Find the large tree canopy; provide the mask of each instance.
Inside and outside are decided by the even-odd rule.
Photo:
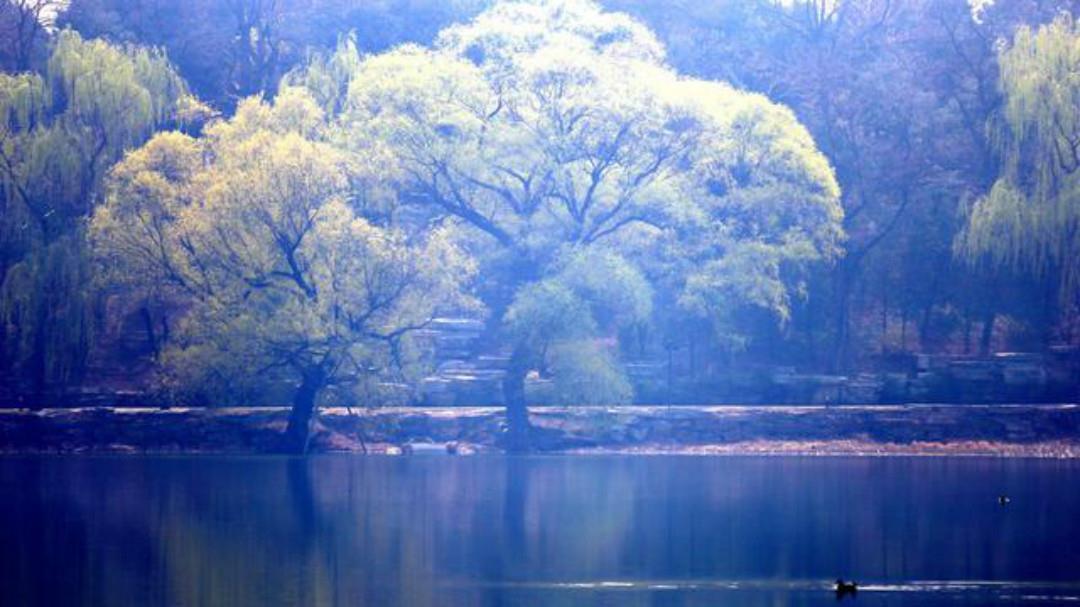
[[[65,30],[55,42],[44,73],[0,74],[0,244],[0,325],[5,329],[0,336],[0,359],[11,361],[31,383],[38,398],[47,383],[59,383],[70,379],[86,352],[86,282],[82,223],[97,202],[101,182],[109,167],[129,148],[144,142],[156,129],[194,117],[201,107],[188,96],[183,82],[160,53],[136,48],[119,48],[100,41],[85,41],[77,34]]]
[[[716,320],[734,305],[762,306],[783,316],[794,283],[784,271],[837,256],[841,241],[839,193],[831,168],[791,112],[758,95],[741,92],[725,84],[682,77],[665,64],[663,47],[647,28],[623,14],[605,12],[589,1],[502,2],[470,22],[443,30],[433,48],[407,46],[363,59],[348,42],[333,56],[289,77],[291,82],[312,88],[326,111],[336,115],[341,145],[361,157],[383,159],[402,208],[419,206],[430,220],[450,219],[473,230],[468,247],[486,263],[503,269],[481,291],[495,318],[506,320],[514,352],[506,388],[508,404],[522,405],[521,381],[528,369],[545,365],[539,354],[561,349],[537,347],[523,321],[574,323],[577,327],[544,327],[545,341],[594,337],[613,327],[597,318],[609,304],[563,279],[569,259],[607,257],[629,274],[642,275],[664,259],[663,274],[676,273],[663,286],[680,294],[686,310]],[[567,306],[573,313],[540,316],[521,314],[533,297]],[[635,296],[608,288],[602,295],[617,300]]]
[[[307,94],[290,88],[270,106],[253,98],[241,104],[234,119],[212,126],[200,140],[177,133],[161,134],[124,160],[114,172],[107,202],[94,217],[91,231],[104,267],[119,281],[153,295],[172,299],[185,313],[162,355],[166,375],[182,389],[217,387],[215,399],[276,369],[299,383],[287,438],[288,450],[305,450],[313,411],[325,387],[350,388],[372,397],[383,383],[397,378],[413,352],[408,342],[411,332],[425,326],[437,309],[457,303],[461,283],[469,279],[471,267],[440,229],[410,239],[401,231],[366,220],[364,198],[353,188],[377,168],[360,157],[349,157],[321,140],[322,113]]]

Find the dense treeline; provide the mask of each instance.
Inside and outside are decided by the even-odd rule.
[[[670,43],[672,60],[688,69],[761,91],[793,108],[833,164],[844,194],[846,255],[814,279],[783,340],[799,365],[812,361],[821,368],[849,370],[882,353],[916,351],[985,354],[993,347],[1039,350],[1054,340],[1075,340],[1067,321],[1075,315],[1075,297],[1059,299],[1048,276],[1035,279],[1022,269],[954,255],[954,245],[970,205],[987,191],[1000,170],[1002,103],[997,54],[1019,25],[1044,23],[1077,7],[1073,2],[988,2],[973,16],[967,2],[911,1],[807,2],[779,8],[773,3],[717,3],[704,8],[684,7],[693,16],[687,19],[656,18],[662,35]],[[626,3],[626,7],[651,20],[647,3]],[[778,344],[762,342],[769,352]]]
[[[3,0],[0,4],[0,322],[0,375],[32,403],[80,382],[99,336],[129,318],[140,318],[159,368],[155,385],[177,398],[202,402],[243,399],[274,381],[298,386],[293,429],[300,443],[315,403],[406,394],[426,367],[420,331],[437,314],[485,317],[488,350],[510,356],[503,396],[521,429],[525,378],[533,372],[556,379],[552,399],[570,403],[633,400],[623,369],[626,360],[688,358],[691,380],[754,361],[841,372],[870,368],[915,351],[983,355],[1000,348],[1036,350],[1076,341],[1080,150],[1077,3],[1068,0],[971,3],[965,0],[718,0],[714,2],[607,0],[604,10],[583,2],[276,0]]]

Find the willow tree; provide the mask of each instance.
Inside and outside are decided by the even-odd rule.
[[[375,189],[362,189],[377,173],[379,165],[344,154],[324,141],[322,113],[309,95],[295,89],[285,89],[272,106],[256,99],[244,101],[231,121],[212,125],[200,139],[174,132],[161,134],[120,162],[112,176],[106,201],[93,216],[91,233],[102,269],[136,296],[151,294],[182,314],[163,347],[161,362],[166,380],[179,390],[218,388],[218,396],[276,371],[297,384],[284,444],[287,451],[305,452],[314,413],[327,388],[371,394],[387,381],[397,380],[415,351],[412,332],[425,326],[439,307],[459,303],[460,284],[470,278],[471,266],[440,229],[411,234],[366,220],[365,213],[379,195]]]
[[[648,300],[651,295],[634,288],[646,283],[640,254],[659,241],[679,241],[681,229],[714,232],[694,249],[700,262],[721,259],[738,243],[753,240],[782,260],[805,261],[833,255],[838,245],[840,213],[837,186],[828,165],[790,112],[723,84],[681,77],[666,65],[662,46],[648,29],[624,14],[607,13],[589,1],[501,2],[469,23],[443,30],[433,48],[409,46],[361,59],[348,44],[338,51],[346,57],[315,63],[313,73],[293,75],[294,82],[316,83],[325,107],[338,111],[344,145],[358,155],[383,157],[403,208],[419,207],[432,220],[447,220],[471,229],[470,249],[486,265],[480,293],[500,326],[511,355],[504,390],[512,447],[526,443],[528,424],[523,386],[527,373],[547,366],[576,369],[573,385],[618,385],[606,379],[623,372],[614,364],[554,364],[546,355],[576,351],[568,344],[608,344],[619,324],[638,320],[634,311],[648,313],[648,305],[629,306],[630,313],[614,313],[614,302]],[[676,282],[681,290],[695,273],[720,270],[699,262]],[[572,279],[567,269],[581,263],[597,275],[589,280]],[[747,291],[733,282],[722,296],[733,303]],[[760,267],[749,262],[739,271],[770,274],[777,262]],[[759,186],[773,183],[775,199],[762,195]],[[580,377],[591,369],[598,373],[594,382]],[[627,280],[606,280],[617,270]],[[344,70],[345,82],[329,85]],[[626,398],[625,390],[616,390],[612,398]]]
[[[86,41],[67,30],[57,37],[44,73],[0,74],[0,227],[0,240],[5,246],[0,267],[0,320],[4,321],[4,352],[22,376],[29,379],[38,398],[48,386],[63,382],[78,370],[87,348],[86,285],[82,225],[97,201],[103,174],[127,149],[139,145],[156,129],[198,109],[198,104],[187,96],[183,82],[162,55],[152,50],[115,47],[101,41]]]
[[[967,226],[958,239],[958,250],[970,261],[988,260],[997,266],[1031,273],[1056,283],[1063,306],[1076,306],[1080,279],[1080,22],[1069,16],[1063,16],[1035,30],[1023,26],[1016,32],[1012,45],[1000,52],[1000,84],[1005,100],[1000,141],[1003,161],[999,178],[989,193],[972,206]]]

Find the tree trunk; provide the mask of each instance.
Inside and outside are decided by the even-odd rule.
[[[144,326],[146,332],[148,345],[152,356],[154,360],[158,359],[160,354],[159,347],[160,345],[155,328],[153,317],[148,304],[141,306],[140,313]]]
[[[965,356],[970,354],[971,350],[971,335],[972,323],[969,311],[965,313],[963,328],[963,353]]]
[[[933,303],[928,303],[924,308],[921,316],[921,320],[919,324],[919,338],[920,342],[919,347],[921,351],[925,352],[929,350],[928,344],[931,340],[931,326],[933,307]]]
[[[1058,305],[1061,301],[1058,290],[1062,277],[1062,272],[1056,271],[1052,280],[1047,281],[1043,294],[1041,327],[1040,336],[1040,347],[1043,352],[1048,352],[1054,340],[1057,323],[1062,320],[1058,313]]]
[[[908,311],[906,307],[901,307],[901,351],[907,352],[907,333],[908,315]]]
[[[993,331],[996,318],[996,313],[992,311],[987,314],[983,322],[980,339],[979,352],[980,356],[985,358],[989,356],[993,334]]]
[[[306,454],[309,442],[311,426],[313,422],[317,399],[321,390],[325,387],[327,378],[325,368],[321,365],[305,369],[302,373],[303,379],[294,397],[288,423],[283,442],[283,452],[300,455]]]
[[[45,294],[40,294],[36,304],[36,309],[34,325],[31,329],[33,333],[29,363],[29,367],[31,383],[31,399],[30,409],[42,409],[45,405],[46,393],[49,382],[48,371],[48,335],[47,326],[49,318],[48,305]]]
[[[815,367],[823,363],[822,358],[818,351],[818,344],[816,336],[816,330],[817,326],[815,314],[815,307],[816,299],[812,297],[807,299],[805,311],[806,322],[805,327],[807,338],[808,350],[807,355],[810,361]]]
[[[691,382],[696,383],[697,375],[697,364],[696,345],[697,341],[695,337],[696,332],[692,332],[687,336],[688,342],[688,356],[689,374]]]
[[[506,411],[507,433],[506,450],[517,453],[528,451],[530,447],[530,436],[531,427],[529,422],[525,391],[525,381],[529,368],[529,357],[528,348],[522,344],[518,344],[512,353],[503,383],[503,388]]]
[[[887,349],[888,325],[888,290],[883,291],[881,307],[881,337],[880,352],[885,353]]]
[[[849,317],[850,278],[844,268],[838,268],[837,272],[836,285],[834,292],[835,302],[835,314],[834,318],[835,334],[831,364],[831,372],[840,373],[847,369],[848,361]]]

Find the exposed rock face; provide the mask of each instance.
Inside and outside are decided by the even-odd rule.
[[[638,452],[747,453],[834,453],[981,454],[1080,457],[1080,405],[900,405],[896,406],[767,406],[663,407],[540,407],[532,409],[533,442],[537,450],[559,452],[589,450]],[[277,445],[289,414],[284,408],[210,409],[94,409],[0,411],[0,452],[271,452]],[[498,450],[504,433],[502,409],[489,407],[455,408],[386,408],[362,410],[337,408],[322,411],[311,445],[315,452],[355,452],[413,454],[463,454]]]

